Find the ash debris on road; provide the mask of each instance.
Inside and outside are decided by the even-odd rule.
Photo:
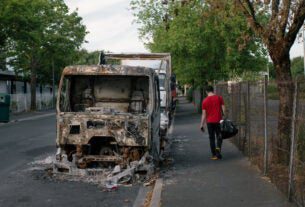
[[[95,168],[80,169],[72,162],[67,161],[65,158],[60,162],[56,160],[55,156],[49,156],[42,159],[39,159],[33,162],[29,163],[29,167],[25,170],[31,172],[35,179],[48,180],[58,182],[62,181],[81,182],[97,185],[97,186],[102,188],[106,191],[110,191],[118,189],[119,186],[127,186],[127,187],[138,184],[142,184],[145,186],[149,185],[155,181],[156,177],[156,169],[153,163],[152,157],[147,153],[138,161],[134,161],[123,167],[119,165],[114,166],[116,167],[102,168],[97,167]]]

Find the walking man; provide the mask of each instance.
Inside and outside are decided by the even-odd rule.
[[[203,101],[202,104],[202,115],[200,128],[204,133],[204,125],[206,122],[209,135],[210,145],[210,147],[212,155],[211,159],[214,160],[221,159],[222,157],[221,152],[222,140],[220,130],[220,121],[222,118],[223,114],[225,111],[225,107],[223,99],[221,96],[217,96],[214,92],[214,90],[212,86],[207,86],[206,90],[207,96]],[[215,142],[215,137],[216,135],[217,143],[217,148]]]

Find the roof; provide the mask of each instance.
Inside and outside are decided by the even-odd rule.
[[[66,67],[63,71],[63,75],[125,75],[142,76],[140,75],[150,76],[154,74],[154,70],[150,68],[144,67],[125,66],[121,65],[76,65],[74,66],[70,66]]]

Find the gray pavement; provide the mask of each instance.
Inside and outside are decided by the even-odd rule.
[[[285,196],[278,191],[275,186],[266,179],[262,177],[260,173],[255,167],[251,166],[248,160],[231,144],[229,140],[224,140],[223,151],[224,160],[210,161],[210,154],[208,137],[207,132],[203,133],[199,130],[200,115],[195,112],[193,105],[182,101],[178,106],[175,118],[175,123],[172,138],[173,139],[172,152],[174,163],[163,175],[164,183],[161,202],[163,207],[184,207],[188,206],[197,207],[241,207],[245,206],[250,207],[283,207],[294,206],[286,201]]]
[[[39,119],[43,117],[54,116],[56,113],[55,109],[51,109],[47,110],[37,111],[32,111],[17,113],[10,113],[9,122],[0,122],[0,126],[2,126],[13,123],[17,122],[26,121],[30,120]]]
[[[29,170],[31,161],[42,160],[55,153],[55,113],[46,116],[49,112],[44,114],[24,115],[18,120],[24,120],[0,125],[0,155],[1,159],[0,176],[0,206],[7,207],[52,207],[71,206],[80,207],[84,206],[93,207],[97,206],[124,207],[132,206],[140,187],[137,185],[130,187],[120,187],[116,192],[103,192],[102,188],[95,185],[80,182],[62,181],[51,179],[44,170]]]
[[[13,122],[31,119],[43,116],[50,115],[54,115],[56,113],[55,109],[49,109],[51,110],[34,111],[25,112],[19,113],[11,113],[10,116],[10,121]]]

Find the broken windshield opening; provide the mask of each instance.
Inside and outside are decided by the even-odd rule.
[[[115,76],[111,75],[103,76],[104,75],[96,76],[82,76],[79,75],[75,76],[65,76],[60,99],[60,109],[64,112],[83,112],[87,111],[103,113],[103,114],[112,113],[146,113],[149,108],[149,77],[145,76]]]

